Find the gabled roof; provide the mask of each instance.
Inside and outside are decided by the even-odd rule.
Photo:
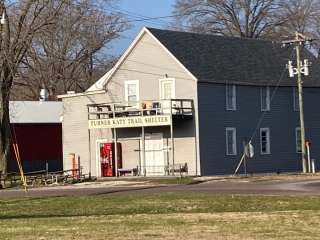
[[[294,60],[296,57],[292,46],[288,47],[282,47],[282,44],[275,42],[263,40],[249,39],[202,34],[155,29],[153,28],[147,28],[152,35],[159,40],[163,46],[197,78],[199,82],[230,83],[249,85],[277,85],[282,75],[281,86],[296,86],[296,78],[289,78],[288,73],[285,67],[289,60]],[[310,71],[310,76],[304,78],[304,86],[315,86],[320,87],[320,62],[308,51],[305,48],[302,52],[302,59],[307,58],[312,64]]]
[[[104,87],[111,74],[111,73],[113,70],[113,68],[111,68],[107,73],[103,75],[100,79],[87,89],[86,92],[91,92],[96,91],[103,90]]]
[[[38,101],[10,101],[9,109],[10,113],[10,122],[15,124],[20,123],[61,123],[61,119],[63,112],[63,106],[62,102],[42,101],[44,102]]]

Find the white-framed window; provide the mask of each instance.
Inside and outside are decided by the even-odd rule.
[[[231,85],[227,84],[226,87],[226,110],[235,111],[236,109],[236,87],[235,85]]]
[[[299,98],[298,89],[297,87],[293,87],[293,110],[295,111],[299,111]]]
[[[272,153],[270,151],[270,132],[269,128],[261,128],[260,131],[260,146],[261,154],[263,155]]]
[[[159,82],[160,99],[164,100],[169,99],[174,99],[175,97],[175,79],[171,78],[163,78],[165,79],[160,79]]]
[[[301,131],[300,127],[298,127],[295,129],[296,139],[296,151],[297,153],[301,153],[302,152],[301,145]]]
[[[226,155],[237,155],[237,150],[236,133],[236,128],[226,128]]]
[[[261,87],[260,89],[261,101],[261,111],[270,111],[270,90],[269,86],[265,87]]]
[[[128,102],[135,102],[139,101],[139,81],[137,80],[131,80],[129,81],[125,81],[125,100]]]

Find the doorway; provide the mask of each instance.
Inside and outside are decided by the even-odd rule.
[[[150,134],[145,134],[145,163],[144,165],[147,177],[148,176],[161,176],[165,175],[165,170],[164,172],[165,164],[164,160],[163,141],[163,134],[161,133],[152,133]]]

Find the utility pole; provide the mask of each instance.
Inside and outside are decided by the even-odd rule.
[[[298,94],[299,98],[299,112],[300,122],[301,144],[301,153],[302,169],[303,173],[307,173],[307,166],[305,140],[305,126],[304,119],[303,96],[303,87],[302,74],[306,76],[310,75],[309,74],[309,64],[308,60],[304,60],[304,63],[302,63],[301,58],[301,47],[303,47],[306,43],[310,43],[313,39],[309,39],[305,36],[297,32],[296,32],[294,40],[284,41],[283,44],[286,45],[295,45],[296,55],[297,66],[295,69],[292,65],[292,61],[289,61],[288,68],[290,77],[294,77],[294,75],[297,75]]]

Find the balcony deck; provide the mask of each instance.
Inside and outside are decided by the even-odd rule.
[[[136,102],[111,103],[91,104],[87,105],[88,109],[88,120],[108,119],[127,118],[133,117],[152,116],[162,116],[160,115],[168,116],[168,115],[175,119],[179,119],[192,118],[194,111],[193,100],[189,99],[172,99],[168,100],[148,100]]]

